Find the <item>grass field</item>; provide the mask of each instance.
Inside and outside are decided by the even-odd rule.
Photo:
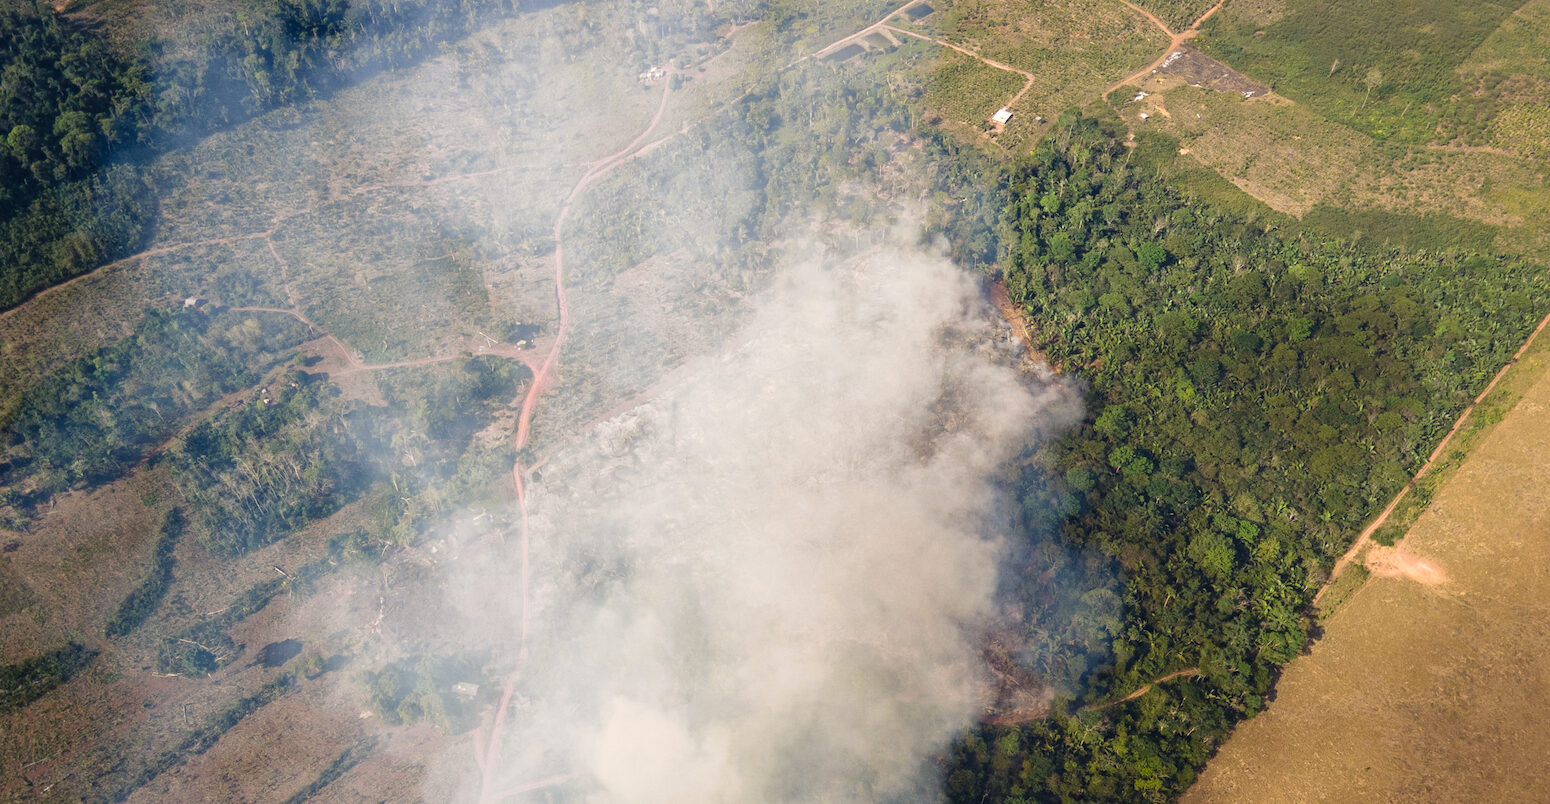
[[[1538,348],[1507,376],[1502,401],[1517,401],[1506,413],[1487,405],[1482,424],[1501,416],[1441,487],[1395,550],[1379,553],[1374,575],[1336,610],[1310,655],[1292,661],[1279,681],[1277,698],[1263,713],[1238,728],[1184,799],[1195,802],[1226,801],[1392,800],[1429,801],[1538,799],[1550,775],[1543,758],[1550,749],[1550,723],[1541,715],[1550,699],[1550,676],[1545,663],[1550,641],[1541,625],[1547,615],[1544,566],[1550,565],[1550,465],[1542,459],[1550,443],[1550,352]],[[1393,574],[1419,560],[1434,565],[1422,582]]]
[[[1550,166],[1496,149],[1402,145],[1381,141],[1322,115],[1312,106],[1275,96],[1245,100],[1235,94],[1188,86],[1166,76],[1152,76],[1139,83],[1151,95],[1138,103],[1117,92],[1110,103],[1135,131],[1156,130],[1178,139],[1178,160],[1205,166],[1273,209],[1300,218],[1314,212],[1313,223],[1338,236],[1363,235],[1419,248],[1450,244],[1531,255],[1544,251],[1550,222]],[[1137,118],[1143,111],[1150,116],[1144,123]]]
[[[1484,2],[1413,0],[1397,3],[1356,2],[1331,5],[1310,0],[1287,0],[1285,14],[1268,25],[1236,11],[1230,2],[1206,26],[1203,49],[1242,71],[1270,84],[1281,94],[1308,105],[1322,115],[1374,137],[1415,144],[1458,138],[1477,140],[1485,134],[1489,96],[1477,97],[1457,69],[1517,8],[1510,0],[1488,0]]]
[[[1121,91],[1110,97],[1111,108],[1135,131],[1156,130],[1177,138],[1179,180],[1187,180],[1191,169],[1206,168],[1273,209],[1307,221],[1314,230],[1415,248],[1460,247],[1536,256],[1550,243],[1550,109],[1542,101],[1550,87],[1550,3],[1534,0],[1520,8],[1511,3],[1344,3],[1331,6],[1299,0],[1247,0],[1227,4],[1207,22],[1196,45],[1250,81],[1271,85],[1272,95],[1245,100],[1235,94],[1191,86],[1164,71],[1137,82],[1150,96],[1137,102]]]
[[[1169,41],[1150,21],[1115,0],[1056,0],[1031,6],[1010,0],[979,0],[950,3],[912,28],[1033,74],[1032,88],[1012,107],[1015,115],[997,141],[1012,154],[1028,150],[1048,129],[1034,118],[1052,120],[1068,108],[1085,106],[1096,100],[1111,84],[1149,63],[1160,54]],[[928,105],[943,109],[960,102],[951,93],[961,82],[954,80],[940,80],[926,98]],[[1022,84],[1022,78],[1002,73],[1009,78],[1018,78],[1015,85],[987,74],[983,80],[1012,87],[1014,93]],[[947,61],[944,70],[959,71],[955,61]]]

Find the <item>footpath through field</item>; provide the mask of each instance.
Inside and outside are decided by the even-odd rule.
[[[1170,43],[1165,51],[1148,66],[1109,87],[1103,94],[1104,99],[1121,87],[1142,80],[1153,71],[1159,68],[1182,44],[1198,35],[1202,24],[1217,11],[1221,8],[1226,0],[1220,0],[1192,23],[1185,31],[1174,33],[1157,17],[1129,0],[1119,0],[1126,6],[1147,18],[1161,31],[1170,38]]]
[[[1314,601],[1316,605],[1350,564],[1355,561],[1371,543],[1372,536],[1387,520],[1401,502],[1424,476],[1430,472],[1443,456],[1447,447],[1478,406],[1496,387],[1509,370],[1516,365],[1550,323],[1550,314],[1546,315],[1516,352],[1461,414],[1421,467],[1373,522],[1368,525],[1349,549],[1337,561],[1333,567],[1329,578],[1316,595]]]

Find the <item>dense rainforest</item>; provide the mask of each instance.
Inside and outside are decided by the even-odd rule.
[[[174,47],[154,36],[122,47],[56,13],[47,3],[26,0],[0,8],[0,309],[14,306],[38,291],[135,251],[148,235],[156,209],[154,181],[141,166],[147,157],[171,146],[275,108],[326,93],[372,72],[407,65],[434,51],[436,44],[468,34],[488,19],[517,11],[513,0],[352,0],[260,0],[222,17],[216,28],[200,32],[196,47]]]
[[[1259,712],[1281,665],[1299,653],[1310,639],[1309,605],[1333,561],[1356,531],[1401,487],[1466,404],[1530,331],[1550,296],[1550,277],[1513,259],[1465,253],[1378,249],[1293,231],[1270,231],[1174,193],[1150,165],[1146,148],[1128,150],[1108,125],[1071,115],[1015,172],[1004,234],[1004,278],[1051,362],[1090,382],[1087,423],[1051,448],[1065,490],[1032,489],[1026,507],[1035,512],[1052,502],[1064,513],[1064,541],[1112,563],[1122,580],[1122,616],[1098,627],[1112,627],[1101,660],[1054,661],[1043,669],[1059,682],[1061,665],[1097,668],[1071,684],[1083,705],[1022,726],[981,728],[953,749],[948,780],[951,801],[1166,800],[1181,793],[1234,722]],[[1101,705],[1175,671],[1195,670],[1129,703]]]

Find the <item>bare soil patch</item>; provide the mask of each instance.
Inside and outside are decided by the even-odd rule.
[[[1427,586],[1437,586],[1447,582],[1447,577],[1443,569],[1434,561],[1412,554],[1402,547],[1390,547],[1378,545],[1370,549],[1365,558],[1364,563],[1371,574],[1377,577],[1405,579]]]
[[[1238,94],[1244,98],[1264,97],[1270,93],[1270,88],[1245,76],[1219,61],[1201,52],[1191,44],[1185,43],[1170,53],[1156,71],[1160,75],[1177,77],[1193,87],[1201,87]]]

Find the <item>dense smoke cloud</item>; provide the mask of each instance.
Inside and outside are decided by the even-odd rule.
[[[549,461],[531,492],[535,634],[503,745],[502,787],[561,772],[577,775],[570,788],[599,801],[722,801],[912,797],[940,784],[927,769],[930,755],[971,722],[983,705],[984,673],[976,639],[990,619],[1005,534],[996,474],[1042,428],[1070,416],[1071,406],[1055,388],[1034,388],[1013,368],[1018,348],[992,321],[976,280],[938,256],[888,246],[832,266],[815,257],[782,273],[727,354],[701,364],[650,403],[598,427],[587,443]],[[480,573],[453,584],[474,631],[510,647],[519,617],[513,560],[480,562]],[[428,783],[436,799],[478,783],[467,757],[455,757],[457,769],[433,774]]]

